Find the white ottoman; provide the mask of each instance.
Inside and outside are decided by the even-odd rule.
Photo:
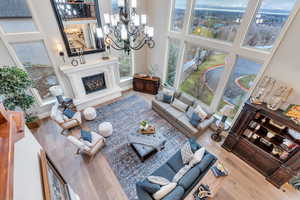
[[[91,121],[89,120],[94,120],[97,116],[96,109],[92,107],[87,107],[89,108],[84,109],[83,114],[85,119]]]
[[[104,137],[108,137],[112,135],[113,129],[112,124],[108,122],[104,122],[100,124],[99,125],[98,129],[100,134],[101,135]]]

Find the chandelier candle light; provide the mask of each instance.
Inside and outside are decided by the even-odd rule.
[[[106,13],[104,15],[104,21],[105,25],[101,28],[97,28],[97,38],[104,38],[105,44],[108,51],[111,47],[117,50],[122,50],[129,54],[131,50],[140,50],[143,46],[147,44],[149,48],[152,48],[156,45],[153,39],[154,33],[154,28],[147,26],[147,15],[138,15],[136,10],[137,6],[137,0],[130,0],[131,4],[129,6],[129,0],[118,0],[119,13],[111,15]]]

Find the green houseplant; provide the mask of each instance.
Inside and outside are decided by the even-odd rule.
[[[28,113],[28,109],[35,103],[34,97],[29,94],[28,89],[33,86],[33,82],[25,71],[17,67],[11,67],[5,66],[0,68],[0,94],[2,97],[4,106],[10,110],[14,110],[18,107],[24,111],[26,119],[26,123],[30,128],[36,120],[37,122],[37,118]]]

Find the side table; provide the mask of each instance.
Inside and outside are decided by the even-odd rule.
[[[214,199],[214,198],[218,192],[222,185],[222,183],[225,177],[215,177],[211,170],[210,169],[207,173],[199,182],[193,189],[184,199],[185,200],[194,200],[194,196],[193,195],[195,192],[200,186],[202,184],[208,185],[210,189],[212,194],[210,198],[208,198],[209,200]]]

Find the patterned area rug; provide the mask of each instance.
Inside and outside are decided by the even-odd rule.
[[[141,97],[136,95],[132,95],[121,100],[103,107],[97,109],[97,118],[93,121],[86,123],[92,130],[97,131],[98,124],[105,121],[112,123],[114,129],[113,133],[114,134],[107,139],[107,146],[102,151],[118,179],[128,197],[129,200],[133,200],[137,199],[135,185],[135,183],[144,179],[166,162],[172,155],[174,155],[187,140],[186,136],[178,131],[170,124],[151,109],[151,105]],[[146,160],[142,163],[132,148],[128,145],[127,136],[130,133],[137,130],[139,123],[143,120],[147,120],[156,127],[157,130],[163,134],[167,141],[164,149]]]

